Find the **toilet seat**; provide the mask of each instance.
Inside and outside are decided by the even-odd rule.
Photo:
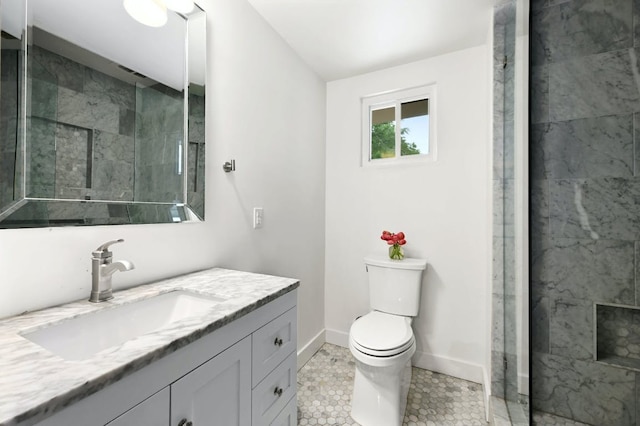
[[[404,352],[410,348],[415,342],[411,325],[411,318],[381,312],[377,311],[373,311],[355,321],[351,327],[349,335],[350,341],[355,349],[367,355],[375,357],[390,357]]]

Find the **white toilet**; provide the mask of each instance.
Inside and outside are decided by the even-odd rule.
[[[357,319],[351,327],[349,335],[349,348],[356,361],[354,388],[352,400],[351,417],[363,426],[391,426],[402,425],[411,377],[411,358],[417,348],[411,326],[413,317],[418,314],[422,273],[426,267],[426,260],[420,259],[406,258],[400,261],[382,257],[365,257],[369,283],[371,312]]]

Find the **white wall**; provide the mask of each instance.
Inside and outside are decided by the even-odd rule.
[[[395,232],[404,231],[407,236],[406,254],[410,257],[427,258],[428,266],[423,282],[420,315],[413,321],[417,341],[416,365],[482,383],[489,340],[489,314],[486,303],[490,289],[490,195],[489,163],[490,155],[490,83],[487,60],[492,56],[486,45],[352,78],[330,82],[327,87],[327,119],[325,315],[328,341],[346,346],[349,327],[355,318],[368,312],[368,291],[363,257],[370,253],[386,253],[387,247],[379,237],[383,228]],[[437,84],[437,124],[438,158],[435,163],[403,167],[365,168],[360,167],[361,140],[360,113],[360,97],[387,91],[417,86],[433,82]]]
[[[244,0],[204,0],[199,2],[208,13],[208,41],[206,222],[200,224],[123,226],[12,230],[0,230],[0,317],[88,297],[91,285],[90,254],[100,244],[113,238],[125,238],[125,243],[113,247],[115,258],[134,261],[136,270],[113,275],[114,288],[120,289],[195,270],[216,266],[294,277],[301,279],[299,294],[299,342],[302,347],[324,329],[323,281],[324,275],[325,85]],[[251,213],[254,206],[264,207],[264,229],[252,230]],[[222,172],[222,162],[236,158],[237,172],[229,174]]]

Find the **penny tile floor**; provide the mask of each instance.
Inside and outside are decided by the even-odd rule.
[[[335,345],[325,344],[297,374],[298,390],[298,425],[359,425],[349,416],[355,366],[355,362],[349,350]],[[486,425],[482,385],[414,367],[403,426],[463,426]]]

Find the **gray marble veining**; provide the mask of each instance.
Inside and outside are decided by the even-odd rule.
[[[84,83],[84,66],[60,55],[54,53],[35,44],[29,46],[29,54],[33,60],[28,64],[31,67],[30,72],[34,78],[52,83],[57,86],[61,86],[73,91],[82,92]]]
[[[530,75],[531,81],[530,85],[531,107],[530,109],[531,123],[541,123],[549,121],[549,69],[547,65],[542,65],[540,66],[532,66],[530,69]]]
[[[638,53],[635,49],[631,48],[576,58],[562,62],[549,64],[549,121],[559,121],[616,114],[628,114],[635,111],[640,110],[640,96],[636,79],[638,72]]]
[[[546,293],[540,290],[539,286],[533,285],[530,297],[531,309],[531,335],[530,339],[531,343],[531,351],[536,352],[549,353],[549,342],[550,344],[549,329],[550,301]]]
[[[135,110],[135,103],[136,97],[135,90],[135,86],[118,79],[105,74],[90,67],[84,67],[84,84],[83,91],[87,96],[127,108],[131,110]]]
[[[593,359],[593,303],[589,300],[564,298],[554,300],[551,307],[549,331],[550,353],[581,360],[589,360]]]
[[[29,80],[31,98],[31,102],[28,102],[27,107],[30,108],[30,115],[33,117],[44,118],[50,120],[55,121],[57,116],[57,91],[58,87],[55,84],[48,81],[35,78],[30,78]]]
[[[550,215],[551,233],[554,238],[573,238],[612,239],[632,241],[640,239],[640,179],[634,178],[595,178],[591,179],[550,180]]]
[[[634,145],[634,176],[639,176],[640,174],[640,121],[640,113],[633,113],[633,127],[634,131],[633,135]],[[639,9],[640,7],[640,0],[637,0],[638,4]],[[640,19],[639,23],[638,27],[640,27]]]
[[[95,198],[109,200],[133,200],[134,178],[134,138],[126,136],[97,130],[93,132],[94,137],[93,150],[93,173],[92,186],[96,191]]]
[[[593,305],[601,303],[633,305],[640,301],[638,246],[640,239],[640,184],[638,177],[640,154],[640,133],[637,128],[640,109],[640,0],[531,0],[531,109],[530,168],[533,178],[530,197],[531,214],[532,304],[531,332],[532,366],[532,408],[593,425],[636,425],[640,406],[637,368],[626,364],[619,354],[638,349],[624,336],[598,336],[598,348],[611,353],[606,360],[594,361],[596,324]]]
[[[574,57],[633,47],[632,2],[628,0],[582,0],[558,3],[549,7],[539,10],[531,15],[534,21],[531,36],[533,40],[532,58],[535,65],[548,61],[557,62]]]
[[[83,300],[10,318],[0,321],[0,371],[2,375],[0,382],[0,425],[13,425],[25,420],[41,418],[89,395],[156,360],[192,342],[296,288],[300,283],[294,279],[270,276],[215,268],[173,278],[115,293],[115,298],[110,301],[96,304]],[[222,302],[202,317],[188,318],[162,330],[138,337],[115,348],[107,349],[84,361],[66,361],[20,336],[20,332],[31,330],[71,318],[128,303],[178,289],[182,289],[224,298]]]
[[[30,139],[34,141],[30,149],[27,154],[27,173],[26,178],[27,196],[34,197],[41,197],[50,198],[54,197],[55,183],[55,161],[56,153],[55,148],[56,140],[56,123],[33,117],[28,120],[27,132]]]
[[[205,143],[205,97],[193,94],[189,94],[189,110],[188,132],[189,142]]]
[[[496,238],[497,236],[514,238],[515,234],[515,182],[513,179],[493,179],[493,234]]]
[[[532,367],[536,373],[532,377],[533,402],[536,409],[595,425],[620,426],[636,425],[635,390],[635,374],[629,371],[596,363],[577,360],[560,356],[534,353],[532,359]]]
[[[530,233],[535,236],[535,241],[536,241],[549,235],[550,230],[549,217],[549,202],[548,181],[544,180],[532,180],[530,183],[530,192],[529,196],[530,204]]]
[[[586,300],[597,300],[603,302],[633,304],[635,296],[634,270],[633,266],[634,246],[633,242],[604,240],[597,241],[572,239],[554,239],[553,244],[542,248],[542,252],[532,253],[532,281],[535,286],[543,286],[549,294],[557,297]]]
[[[491,383],[492,395],[502,398],[506,397],[505,396],[505,377],[504,360],[505,356],[504,352],[492,350],[491,355],[491,373],[492,371]]]
[[[505,350],[505,336],[504,329],[505,325],[504,320],[504,311],[505,307],[503,294],[494,294],[492,296],[492,350],[498,352],[503,353]]]
[[[109,102],[105,102],[101,99],[78,92],[72,91],[63,87],[58,87],[58,121],[89,129],[98,129],[113,133],[118,133],[119,127],[120,110],[118,106]]]
[[[90,140],[90,133],[87,129],[70,126],[58,123],[56,130],[55,167],[56,167],[55,180],[55,194],[56,198],[77,198],[72,194],[77,191],[88,187],[87,182],[88,163],[87,159]]]
[[[505,354],[516,356],[517,352],[517,333],[516,310],[517,299],[515,295],[509,295],[505,294],[503,297],[504,309],[504,350]],[[511,367],[518,364],[516,361]],[[513,386],[515,383],[511,383]]]
[[[532,162],[536,167],[532,168],[533,177],[539,179],[595,178],[600,177],[633,177],[634,166],[633,119],[631,114],[589,118],[553,123],[534,125],[534,132],[536,141],[533,155],[542,155],[542,158],[536,158]]]

